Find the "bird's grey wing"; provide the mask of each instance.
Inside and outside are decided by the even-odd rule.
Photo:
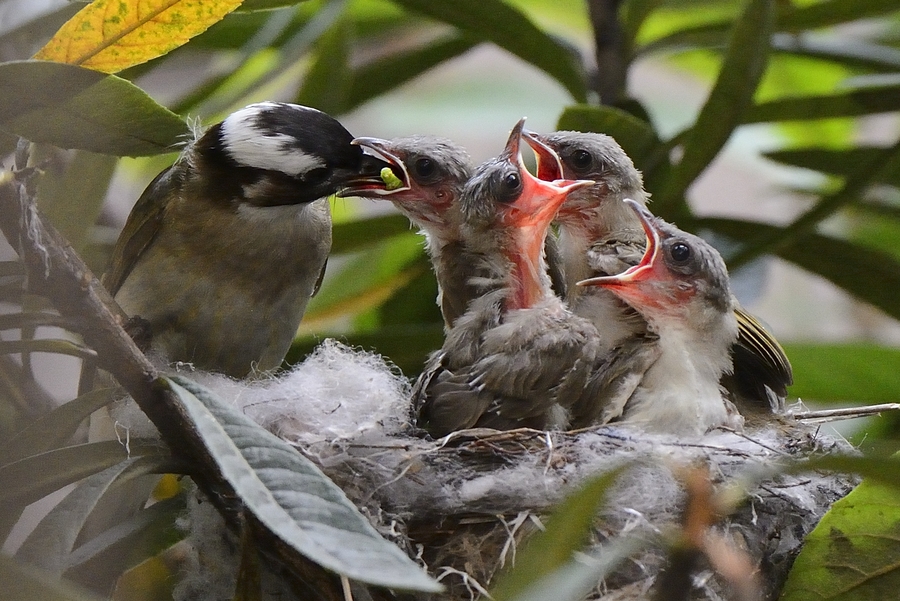
[[[655,363],[661,353],[656,336],[635,336],[627,340],[597,363],[594,371],[570,411],[570,427],[579,428],[609,423],[622,417],[626,413],[628,402],[640,384],[646,371]]]
[[[616,275],[639,263],[643,255],[646,244],[646,240],[643,236],[637,237],[628,232],[616,232],[615,234],[596,240],[588,250],[587,258],[590,269],[596,275]]]
[[[481,389],[491,392],[496,400],[488,410],[507,419],[522,419],[542,415],[558,403],[568,403],[570,396],[567,389],[582,386],[586,380],[596,356],[599,340],[596,330],[589,322],[566,313],[551,315],[538,311],[525,310],[518,313],[510,320],[485,334],[482,347],[483,357],[472,368],[476,375],[475,384]]]
[[[735,313],[738,323],[738,339],[732,348],[734,372],[724,378],[722,383],[739,405],[744,409],[759,410],[776,410],[787,394],[787,387],[793,383],[792,368],[784,350],[774,337],[761,325],[759,321],[739,306],[735,306]],[[772,400],[767,389],[777,397]]]
[[[141,256],[153,242],[160,229],[170,195],[174,193],[172,168],[170,167],[159,174],[147,187],[135,204],[118,238],[112,254],[109,268],[100,280],[114,297],[115,296]]]

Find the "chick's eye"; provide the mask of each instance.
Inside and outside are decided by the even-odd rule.
[[[587,171],[591,166],[593,161],[591,155],[587,150],[579,149],[573,152],[570,157],[571,164],[576,171]]]
[[[502,202],[512,202],[516,200],[521,193],[522,185],[522,181],[519,173],[515,172],[511,172],[503,176],[498,196],[498,200]]]
[[[425,178],[432,176],[436,170],[436,165],[434,161],[426,157],[421,157],[414,162],[414,171],[417,176]]]
[[[691,247],[684,243],[679,242],[672,245],[669,252],[671,259],[677,263],[684,263],[691,259],[692,253]]]

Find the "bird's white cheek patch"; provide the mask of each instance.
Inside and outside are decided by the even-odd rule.
[[[319,157],[296,150],[285,149],[294,140],[291,136],[284,134],[277,134],[259,129],[253,122],[260,112],[256,105],[239,110],[231,115],[222,123],[222,139],[224,148],[231,158],[243,166],[279,171],[291,176],[296,176],[316,168],[325,167],[325,162]]]

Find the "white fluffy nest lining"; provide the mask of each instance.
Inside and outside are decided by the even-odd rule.
[[[824,436],[807,427],[779,425],[742,433],[718,432],[693,441],[651,434],[629,427],[601,427],[576,433],[467,431],[436,442],[408,436],[409,383],[379,356],[354,350],[328,339],[306,361],[279,378],[253,383],[238,383],[215,376],[198,374],[199,380],[316,461],[385,535],[410,553],[449,588],[443,595],[399,595],[398,599],[477,599],[503,564],[514,562],[515,546],[537,528],[554,505],[586,479],[627,462],[636,463],[620,476],[594,526],[594,543],[621,535],[668,532],[681,522],[685,493],[677,475],[690,465],[706,464],[715,487],[763,473],[780,457],[850,449],[845,441]],[[757,568],[766,598],[775,598],[804,538],[834,501],[845,495],[854,483],[845,477],[821,474],[757,478],[745,502],[716,527],[724,540],[744,551]],[[231,598],[238,562],[237,545],[227,541],[219,518],[207,503],[200,503],[185,520],[194,549],[193,564],[176,591],[178,599]],[[589,599],[646,599],[667,559],[664,551],[657,547],[621,564],[615,573],[597,586]],[[708,566],[695,573],[693,599],[734,599],[728,585]],[[359,587],[354,596],[359,601],[369,596]]]

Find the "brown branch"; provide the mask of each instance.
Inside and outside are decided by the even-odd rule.
[[[597,70],[592,79],[592,88],[598,93],[602,105],[616,105],[622,100],[625,94],[627,67],[627,59],[623,31],[618,16],[620,0],[589,0],[588,5],[594,36]]]

